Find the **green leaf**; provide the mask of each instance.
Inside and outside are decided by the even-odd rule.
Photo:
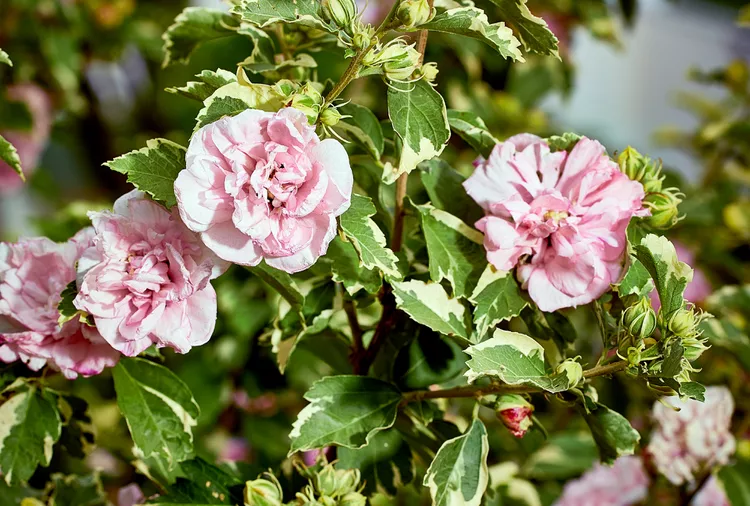
[[[489,474],[486,460],[489,452],[489,444],[486,430],[481,420],[475,419],[466,433],[443,443],[426,473],[424,478],[423,485],[429,487],[434,506],[450,506],[454,505],[479,506],[489,481]]]
[[[398,258],[386,245],[385,235],[371,218],[377,212],[371,198],[353,193],[350,207],[340,218],[340,226],[346,237],[352,244],[360,257],[361,265],[368,269],[378,269],[386,275],[397,279],[402,276],[398,268]]]
[[[187,63],[193,51],[202,43],[236,34],[238,24],[233,17],[224,11],[202,7],[187,7],[176,17],[173,24],[167,28],[162,37],[164,42],[163,48],[165,55],[162,66],[166,67],[175,63]]]
[[[528,303],[523,297],[518,284],[511,273],[494,269],[491,265],[487,265],[469,299],[475,305],[474,316],[474,323],[477,335],[480,340],[500,322],[518,316]]]
[[[483,119],[471,112],[465,111],[460,111],[449,109],[447,113],[450,128],[472,147],[476,151],[485,158],[489,157],[492,150],[500,141],[493,136],[489,131]]]
[[[490,0],[497,6],[500,17],[516,30],[527,50],[540,54],[558,56],[558,38],[552,33],[543,19],[532,14],[526,4],[528,0]]]
[[[590,429],[599,450],[601,460],[605,463],[611,464],[619,457],[625,455],[633,455],[640,440],[640,434],[633,428],[628,420],[620,414],[597,402],[596,409],[587,413],[582,407],[578,408]]]
[[[0,48],[0,63],[5,64],[12,67],[14,65],[13,64],[7,52],[6,52]]]
[[[254,47],[250,55],[245,59],[243,63],[270,63],[274,61],[276,52],[273,41],[269,35],[265,31],[247,23],[242,23],[237,33],[249,38],[254,42]]]
[[[405,312],[415,321],[428,327],[437,332],[448,335],[455,335],[468,340],[469,334],[466,320],[467,314],[466,309],[458,299],[449,297],[445,290],[439,283],[426,283],[417,279],[404,282],[391,282],[396,301],[397,307]]]
[[[203,102],[205,100],[221,87],[237,80],[235,74],[222,69],[217,69],[216,71],[204,70],[195,76],[200,80],[196,81],[189,81],[184,87],[178,87],[166,88],[166,92],[180,94],[189,98]]]
[[[2,392],[2,404],[0,404],[0,473],[7,484],[12,486],[28,480],[40,464],[45,467],[50,464],[53,452],[53,447],[61,435],[61,420],[54,397],[33,384],[20,378]]]
[[[242,480],[222,467],[211,464],[200,458],[196,458],[180,463],[180,474],[175,483],[167,486],[167,492],[147,504],[168,504],[173,506],[180,505],[193,505],[197,506],[219,504],[243,504],[242,491]]]
[[[258,74],[268,74],[275,75],[275,73],[292,68],[317,68],[317,61],[308,54],[302,53],[291,59],[285,60],[279,63],[262,61],[258,62],[254,61],[255,57],[253,55],[238,65],[250,72]]]
[[[420,173],[421,179],[432,205],[459,218],[471,226],[484,215],[484,211],[466,192],[462,185],[466,178],[454,169],[444,161],[439,159],[434,159],[420,165]]]
[[[717,472],[717,477],[720,482],[728,500],[731,506],[744,506],[750,504],[750,462],[741,460],[732,465],[724,467]]]
[[[219,88],[210,96],[204,100],[204,106],[199,112],[196,118],[196,130],[220,119],[225,116],[233,116],[248,109],[256,109],[271,112],[279,111],[284,105],[284,94],[278,85],[274,86],[250,83],[243,84],[236,82],[231,82]]]
[[[335,445],[351,448],[360,448],[368,444],[373,436],[378,432],[390,428],[395,422],[398,406],[401,400],[401,393],[391,384],[373,378],[358,376],[330,376],[317,381],[303,397],[311,403],[300,412],[289,436],[292,442],[290,453]]]
[[[264,262],[262,262],[256,266],[247,268],[272,288],[288,302],[295,311],[301,312],[305,299],[297,284],[288,273],[269,266]]]
[[[395,429],[389,429],[375,433],[371,438],[368,445],[360,449],[338,448],[336,469],[356,469],[360,470],[364,487],[364,494],[369,496],[377,492],[393,495],[397,493],[398,489],[411,482],[414,478],[414,467],[411,451],[399,432]]]
[[[25,182],[25,176],[22,170],[20,158],[15,147],[0,134],[0,160],[8,164],[19,176]]]
[[[416,206],[420,214],[429,257],[429,266],[431,278],[435,283],[447,278],[453,289],[453,296],[468,298],[476,284],[486,263],[482,234],[451,214],[436,208],[429,204]]]
[[[654,285],[648,270],[644,266],[638,259],[631,257],[631,264],[622,280],[618,286],[618,292],[621,297],[629,295],[635,295],[639,297],[647,296],[654,288]]]
[[[358,255],[352,243],[342,240],[338,235],[330,244],[327,252],[322,261],[330,261],[333,277],[333,281],[342,283],[349,294],[353,295],[362,289],[373,294],[377,293],[382,285],[382,276],[378,270],[361,267]]]
[[[492,338],[475,345],[468,347],[465,351],[471,358],[467,363],[469,370],[466,375],[470,383],[484,376],[495,377],[510,385],[527,385],[537,387],[549,392],[555,393],[567,390],[573,386],[566,373],[558,374],[552,374],[545,364],[544,350],[542,346],[532,338],[526,335],[496,328]]]
[[[50,495],[50,504],[57,506],[106,506],[110,504],[104,491],[99,475],[94,473],[81,476],[73,475],[67,476],[57,473],[51,476],[52,491]]]
[[[72,280],[61,293],[61,298],[57,308],[60,314],[58,322],[60,325],[74,318],[79,314],[79,310],[74,306],[73,301],[78,293],[77,284],[75,280]]]
[[[576,477],[591,468],[598,459],[597,447],[590,433],[586,432],[571,431],[551,435],[545,445],[530,456],[523,465],[522,474],[527,478],[540,481],[557,480],[565,480]]]
[[[693,271],[689,266],[678,259],[675,249],[671,242],[664,237],[648,234],[635,249],[635,254],[637,258],[649,272],[653,280],[661,302],[661,312],[666,315],[683,307],[683,293],[687,285],[693,279]]]
[[[384,180],[388,183],[394,182],[401,174],[411,172],[420,163],[439,156],[450,138],[450,131],[445,103],[441,95],[424,79],[413,83],[390,82],[388,89],[388,111],[394,130],[402,142],[402,146],[398,167],[384,174]]]
[[[473,7],[460,7],[438,12],[434,18],[425,24],[420,25],[415,29],[424,29],[469,37],[480,41],[495,49],[502,57],[521,62],[525,61],[519,49],[520,43],[511,30],[502,22],[490,24],[486,14],[480,9]]]
[[[418,336],[408,345],[401,349],[395,360],[393,376],[396,383],[402,390],[408,390],[425,389],[435,384],[443,384],[459,376],[465,370],[465,356],[461,347],[453,340],[421,327]]]
[[[696,400],[700,402],[705,402],[705,394],[706,388],[702,384],[695,382],[691,382],[689,381],[680,383],[679,392],[680,396],[685,397]]]
[[[232,9],[233,13],[241,15],[242,19],[263,28],[274,23],[297,24],[338,34],[339,29],[333,24],[325,20],[320,0],[243,0],[241,4],[236,6]]]
[[[342,114],[351,116],[340,121],[336,128],[345,132],[349,138],[361,146],[376,160],[380,160],[384,150],[385,140],[381,124],[373,112],[368,108],[352,103],[350,103],[338,109]]]
[[[123,358],[113,369],[114,384],[119,408],[125,418],[134,442],[136,455],[146,458],[155,456],[166,463],[168,468],[172,469],[180,462],[193,457],[193,438],[192,429],[197,423],[199,408],[189,389],[182,380],[168,369],[155,363],[139,358]]]
[[[55,393],[57,402],[58,411],[61,416],[63,425],[62,432],[59,442],[71,456],[81,459],[85,458],[94,448],[94,428],[91,422],[91,418],[88,414],[88,405],[85,400],[75,396]]]
[[[147,146],[118,157],[104,164],[104,165],[117,172],[127,175],[127,180],[140,190],[148,194],[169,208],[175,206],[177,202],[174,192],[174,182],[180,171],[185,168],[185,148],[171,141],[164,139],[152,139],[147,141]]]
[[[552,152],[569,151],[576,145],[581,138],[579,134],[567,132],[560,135],[554,135],[545,139],[549,145]]]

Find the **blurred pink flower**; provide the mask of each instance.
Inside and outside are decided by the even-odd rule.
[[[732,506],[729,501],[724,491],[715,476],[711,476],[707,481],[700,491],[695,495],[691,503],[691,506]]]
[[[706,299],[713,291],[711,284],[703,272],[699,269],[695,267],[695,258],[692,252],[679,242],[673,240],[678,259],[692,267],[694,270],[693,279],[687,286],[683,295],[686,300],[698,305]],[[650,294],[651,303],[655,311],[658,311],[661,305],[657,291],[653,290]]]
[[[29,175],[35,169],[43,152],[50,134],[52,123],[52,105],[48,94],[36,84],[26,83],[9,86],[7,90],[7,98],[13,101],[25,103],[32,117],[32,127],[30,131],[0,131],[1,135],[16,148],[19,156],[24,174]],[[11,167],[4,162],[0,160],[0,192],[7,192],[15,190],[23,184],[20,178]]]
[[[518,265],[518,276],[534,301],[544,312],[590,303],[606,292],[621,277],[627,241],[626,229],[631,218],[646,213],[642,208],[643,187],[627,178],[607,155],[603,145],[583,137],[570,152],[551,152],[547,143],[535,135],[523,134],[512,137],[494,148],[488,160],[478,160],[475,172],[464,184],[468,194],[485,209],[486,215],[475,224],[485,235],[484,243],[488,261],[498,269],[507,271]]]
[[[376,25],[382,22],[395,2],[395,0],[355,0],[362,17],[361,18],[364,23]]]
[[[146,499],[138,484],[132,483],[119,489],[117,496],[117,506],[134,506],[142,504]]]
[[[244,265],[257,265],[263,258],[270,266],[292,273],[307,269],[325,252],[336,233],[336,218],[349,208],[353,183],[353,177],[346,151],[339,141],[330,138],[321,142],[304,114],[291,107],[273,113],[249,109],[233,117],[225,117],[202,128],[193,135],[186,155],[187,169],[182,171],[174,183],[180,215],[190,229],[201,234],[203,242],[222,259]]]
[[[220,274],[224,266],[201,243],[198,237],[187,229],[175,215],[137,191],[133,191],[117,199],[113,212],[89,212],[96,232],[93,246],[86,251],[77,266],[81,280],[78,295],[74,302],[77,308],[92,315],[98,330],[110,345],[127,356],[136,356],[154,343],[159,347],[171,347],[181,354],[209,341],[214,328],[217,310],[216,295],[209,281]]]
[[[648,493],[649,479],[640,458],[633,456],[624,456],[617,459],[611,468],[598,463],[578,479],[567,483],[564,488],[562,495],[555,504],[555,506],[629,506],[641,502],[646,498]]]
[[[308,468],[316,464],[321,456],[325,457],[326,462],[329,457],[331,452],[331,447],[325,447],[321,449],[315,449],[302,452],[302,458],[304,463]]]
[[[109,346],[94,328],[80,322],[77,317],[60,326],[58,306],[62,292],[68,284],[76,279],[75,264],[92,237],[92,229],[88,228],[78,233],[76,237],[66,243],[56,243],[46,238],[23,239],[14,244],[0,243],[0,360],[7,362],[21,360],[33,370],[38,370],[47,363],[70,379],[76,378],[78,374],[89,376],[100,373],[105,367],[111,367],[117,362],[119,354]]]
[[[735,450],[736,444],[735,439],[730,430],[731,419],[734,409],[734,403],[730,391],[725,387],[707,387],[705,395],[705,402],[690,400],[682,401],[675,396],[663,400],[671,406],[666,406],[659,401],[654,404],[652,415],[656,424],[647,450],[656,468],[674,485],[681,485],[692,481],[717,466],[726,464]],[[680,408],[679,412],[672,407]]]
[[[238,437],[228,438],[219,456],[219,460],[228,462],[247,461],[250,454],[250,446],[246,439]]]

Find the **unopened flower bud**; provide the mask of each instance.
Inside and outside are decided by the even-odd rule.
[[[273,481],[261,478],[246,482],[244,494],[244,500],[245,506],[279,506],[282,504],[283,494],[281,487],[275,477],[271,476]]]
[[[331,463],[322,469],[318,474],[316,478],[316,488],[321,495],[335,498],[343,496],[351,492],[355,491],[359,484],[360,478],[360,473],[358,469],[336,470]]]
[[[682,337],[691,337],[694,333],[694,329],[696,325],[696,319],[694,311],[691,309],[679,309],[672,314],[669,318],[668,325],[669,330],[676,335]]]
[[[335,126],[341,120],[342,116],[335,107],[327,107],[320,115],[320,120],[323,125],[330,126]]]
[[[322,3],[323,7],[323,11],[326,17],[334,22],[338,26],[345,29],[349,28],[357,13],[357,8],[353,0],[323,0]]]
[[[354,35],[352,39],[352,43],[354,48],[358,50],[363,50],[367,48],[371,45],[372,41],[372,37],[365,33],[359,32]]]
[[[690,337],[682,340],[682,344],[684,348],[684,356],[688,361],[692,362],[698,359],[708,348],[705,344],[705,340],[698,337]]]
[[[418,72],[422,77],[425,80],[429,83],[433,83],[435,80],[439,71],[435,62],[431,62],[423,65],[418,71]]]
[[[306,115],[310,124],[314,124],[317,121],[321,106],[323,103],[323,98],[319,90],[311,83],[306,83],[292,98],[290,106],[301,111]]]
[[[365,496],[357,492],[349,492],[341,498],[338,502],[338,506],[366,506],[367,501]]]
[[[642,183],[646,192],[660,192],[662,188],[662,182],[664,178],[661,174],[662,165],[660,161],[652,161],[649,157],[642,155],[632,147],[627,147],[618,157],[618,163],[622,172],[626,174],[631,179]]]
[[[397,11],[397,17],[400,23],[405,27],[411,28],[428,22],[434,15],[435,9],[431,8],[427,0],[402,0]]]
[[[583,370],[581,364],[573,359],[566,359],[556,367],[556,374],[566,374],[571,386],[575,386],[579,384],[583,378]]]
[[[396,81],[404,81],[410,79],[414,73],[420,67],[421,54],[411,45],[406,45],[400,39],[395,39],[377,51],[372,51],[367,54],[363,60],[364,66],[382,66],[383,71],[388,79]]]
[[[657,322],[657,316],[651,306],[651,302],[647,297],[643,297],[635,304],[627,308],[623,314],[623,324],[628,333],[633,337],[637,339],[644,339],[652,335],[656,328]]]
[[[520,438],[524,436],[533,423],[531,419],[531,415],[534,411],[534,407],[520,395],[513,394],[501,395],[495,404],[496,416],[509,430],[513,436]]]
[[[678,205],[682,200],[677,192],[673,190],[668,189],[658,193],[651,193],[647,195],[644,201],[644,205],[650,210],[651,216],[646,219],[647,224],[656,229],[668,229],[675,225],[679,220]]]

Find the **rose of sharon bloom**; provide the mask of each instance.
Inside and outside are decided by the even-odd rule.
[[[732,396],[727,387],[708,387],[705,394],[705,402],[690,400],[684,401],[670,397],[664,401],[682,410],[677,411],[658,402],[654,404],[652,415],[657,425],[647,449],[657,469],[674,485],[680,485],[692,481],[717,466],[726,464],[735,450],[735,439],[730,430],[731,419],[734,408]]]
[[[216,293],[208,281],[220,274],[224,265],[205,248],[197,236],[188,230],[177,217],[139,192],[134,190],[115,201],[114,212],[89,212],[96,234],[94,246],[88,249],[79,263],[80,288],[74,303],[77,308],[93,316],[97,329],[111,346],[127,356],[136,356],[154,343],[159,347],[171,347],[181,354],[209,340],[214,328],[217,311]]]
[[[50,99],[47,93],[37,85],[28,83],[15,85],[8,87],[7,94],[8,99],[26,104],[32,119],[32,127],[30,131],[0,131],[1,135],[16,148],[25,174],[30,174],[36,167],[49,137],[52,124],[52,107]],[[0,160],[0,192],[12,191],[21,186],[23,182],[16,172],[6,163]]]
[[[724,490],[719,483],[715,476],[711,476],[703,487],[695,496],[691,504],[693,506],[732,506],[729,501]]]
[[[287,107],[275,113],[247,110],[234,117],[225,117],[200,129],[192,138],[186,156],[186,169],[181,172],[174,184],[180,215],[189,229],[199,232],[204,243],[222,259],[244,265],[257,265],[263,258],[270,266],[292,273],[307,269],[325,252],[336,233],[336,218],[349,208],[353,183],[353,177],[345,148],[335,139],[320,140],[302,112]]]
[[[76,378],[78,374],[90,376],[116,364],[120,354],[108,345],[95,329],[74,318],[61,326],[57,323],[60,315],[57,307],[61,299],[61,294],[68,284],[76,279],[75,263],[89,243],[94,232],[89,228],[80,232],[68,243],[56,243],[46,238],[23,239],[16,244],[0,243],[0,360],[7,362],[21,360],[33,370],[38,370],[47,363],[70,379]]]
[[[533,135],[521,134],[495,146],[488,160],[478,159],[476,171],[464,184],[467,192],[487,213],[476,225],[485,235],[484,243],[488,261],[498,269],[507,271],[518,265],[517,275],[532,299],[544,312],[589,303],[599,297],[621,278],[627,241],[626,229],[631,218],[647,213],[641,208],[644,192],[641,184],[629,179],[607,155],[604,147],[596,141],[582,138],[570,152],[551,152],[547,142]]]
[[[678,259],[694,268],[693,280],[687,285],[683,295],[685,299],[695,304],[700,304],[712,293],[713,289],[709,281],[703,272],[699,269],[694,267],[695,263],[695,258],[692,252],[679,242],[673,241]],[[653,290],[650,294],[651,303],[655,311],[658,311],[661,305],[657,291]]]
[[[555,506],[628,506],[636,504],[644,500],[648,495],[649,478],[639,457],[631,456],[624,456],[617,459],[611,468],[598,463],[578,479],[570,482],[565,485],[562,495],[555,504]]]

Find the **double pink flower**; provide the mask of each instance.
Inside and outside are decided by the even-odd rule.
[[[642,208],[644,193],[642,185],[629,179],[607,155],[603,145],[583,137],[570,152],[551,152],[549,145],[541,138],[528,134],[514,136],[496,146],[487,160],[478,160],[475,172],[464,184],[467,192],[487,213],[476,225],[485,235],[484,243],[488,261],[500,270],[510,270],[517,266],[517,275],[533,300],[545,312],[588,303],[598,298],[622,276],[627,242],[626,229],[631,218],[646,213]]]

